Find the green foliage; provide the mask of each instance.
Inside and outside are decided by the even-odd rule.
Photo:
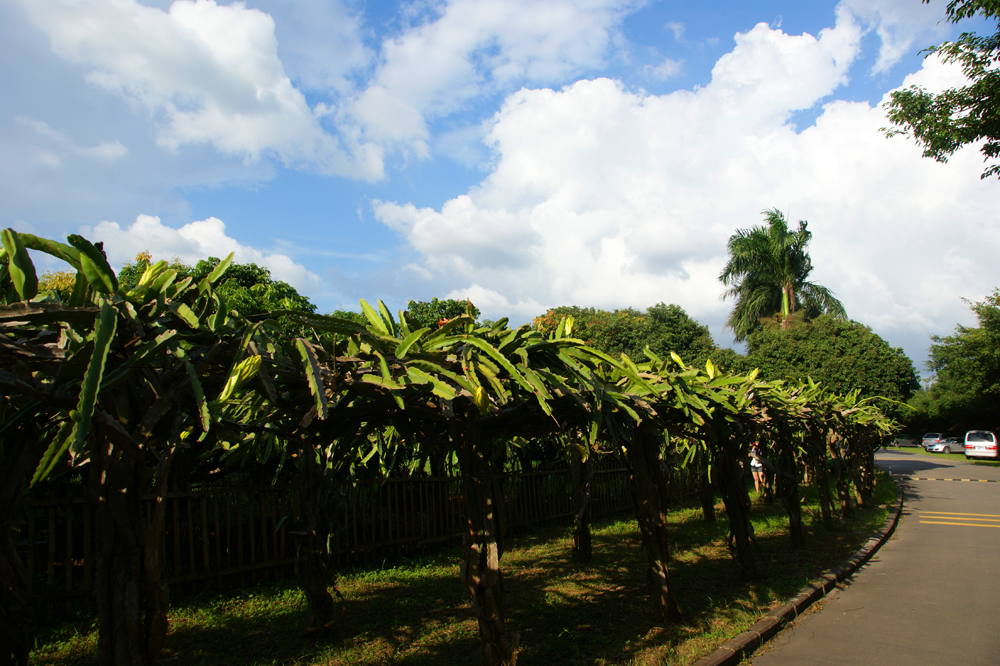
[[[225,300],[228,306],[246,316],[261,314],[274,310],[293,310],[312,313],[316,311],[316,306],[306,297],[299,294],[293,287],[282,281],[273,279],[269,270],[252,263],[246,264],[233,263],[227,270],[224,277],[216,290]],[[205,278],[216,268],[220,261],[217,257],[210,257],[206,260],[200,260],[192,270],[190,274],[196,282]]]
[[[984,179],[990,176],[1000,177],[1000,164],[995,162],[1000,154],[1000,19],[994,35],[983,37],[971,32],[963,32],[956,42],[947,42],[924,49],[928,55],[937,54],[946,62],[958,63],[969,81],[968,85],[951,88],[936,94],[917,86],[891,93],[891,100],[887,107],[887,115],[893,126],[880,129],[888,137],[899,135],[912,136],[923,149],[923,155],[944,163],[959,148],[982,141],[980,148],[986,162],[993,161],[980,176]],[[947,19],[953,23],[980,14],[984,19],[995,20],[1000,16],[1000,0],[952,0],[947,7]]]
[[[936,381],[929,389],[918,394],[911,403],[916,408],[920,422],[947,431],[960,431],[979,428],[1000,429],[1000,290],[996,289],[981,302],[969,304],[980,325],[973,327],[957,326],[954,335],[933,338],[928,367],[936,373]]]
[[[126,263],[121,269],[118,275],[119,284],[121,289],[126,292],[133,290],[137,287],[144,273],[152,264],[152,254],[148,251],[143,251],[136,255],[134,262]],[[166,264],[166,268],[176,271],[180,277],[190,276],[192,268],[175,258]]]
[[[7,268],[8,274],[16,292],[22,300],[30,300],[36,296],[38,288],[38,281],[34,267],[21,240],[16,232],[11,229],[0,230],[0,238],[5,255],[8,259]]]
[[[407,307],[407,314],[419,325],[415,328],[426,327],[437,328],[440,321],[449,320],[465,315],[467,311],[467,307],[471,308],[470,313],[473,319],[478,319],[480,310],[467,301],[463,301],[452,299],[439,299],[435,297],[430,301],[419,301],[409,300]]]
[[[44,272],[38,279],[38,288],[39,292],[52,291],[56,293],[62,302],[69,302],[76,282],[77,276],[75,271],[63,271]]]
[[[360,326],[367,326],[368,321],[363,314],[357,312],[345,310],[339,310],[339,309],[329,313],[329,316],[347,320],[355,323]]]
[[[661,302],[642,313],[632,308],[610,311],[574,306],[560,306],[535,319],[533,323],[536,329],[546,335],[554,331],[563,317],[573,317],[571,336],[582,340],[587,344],[614,357],[624,353],[634,360],[645,360],[644,350],[648,347],[655,355],[665,358],[672,352],[678,353],[685,362],[698,365],[716,351],[708,328],[691,319],[680,306]]]
[[[807,249],[811,236],[805,221],[800,221],[797,231],[789,231],[784,215],[776,209],[762,211],[768,225],[739,230],[729,239],[727,247],[730,258],[719,277],[720,281],[729,288],[723,298],[736,298],[736,303],[727,323],[738,341],[744,341],[749,334],[761,328],[761,320],[779,312],[786,321],[801,305],[808,319],[826,313],[842,318],[846,317],[844,307],[827,288],[807,280],[813,267]]]
[[[230,310],[235,310],[245,316],[259,315],[276,310],[293,310],[313,313],[317,308],[311,301],[285,282],[273,278],[269,270],[253,263],[243,264],[234,263],[226,269],[224,278],[218,285],[215,291],[223,299]],[[176,258],[166,264],[166,268],[176,271],[178,280],[190,277],[195,285],[209,276],[220,264],[220,258],[210,257],[192,267],[181,262]],[[122,269],[119,278],[125,291],[135,289],[141,277],[151,264],[152,258],[150,252],[146,251],[137,255],[135,262],[126,264]]]
[[[804,321],[798,316],[787,330],[772,321],[748,337],[747,362],[761,369],[762,377],[771,380],[790,379],[804,381],[809,377],[835,393],[844,395],[859,389],[862,398],[880,396],[904,403],[920,387],[913,365],[901,348],[894,348],[865,325],[827,315],[822,315],[811,321]],[[905,414],[897,407],[882,403],[883,410],[898,417]]]

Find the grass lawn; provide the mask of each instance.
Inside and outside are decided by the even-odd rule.
[[[885,521],[887,505],[895,500],[895,485],[880,472],[875,508],[863,511],[840,532],[823,531],[813,493],[804,502],[808,546],[795,552],[788,547],[787,521],[778,502],[770,507],[755,499],[753,524],[768,567],[766,580],[750,584],[742,580],[726,549],[727,526],[720,503],[716,523],[703,523],[699,508],[679,505],[670,515],[674,538],[671,574],[687,622],[666,627],[645,593],[645,556],[634,521],[623,517],[594,524],[594,563],[580,566],[571,561],[571,529],[565,526],[544,529],[513,539],[501,563],[504,572],[510,628],[521,633],[519,664],[594,664],[598,665],[689,664],[741,632],[812,579],[847,558]],[[395,563],[391,568],[342,571],[338,586],[344,597],[342,618],[326,635],[304,637],[305,601],[293,584],[270,585],[173,599],[170,633],[160,663],[211,666],[279,665],[326,666],[356,664],[406,666],[480,663],[477,626],[458,577],[458,551]],[[95,664],[96,632],[92,618],[40,630],[31,663],[63,666]]]
[[[967,460],[964,454],[936,453],[928,452],[921,447],[913,448],[908,447],[906,448],[892,448],[887,450],[897,453],[911,454],[922,457],[941,459],[955,462]],[[984,459],[971,459],[971,463],[977,465],[996,467],[1000,467],[1000,461]]]

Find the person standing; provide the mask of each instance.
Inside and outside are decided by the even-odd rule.
[[[763,456],[758,442],[754,441],[751,446],[750,457],[750,463],[752,475],[754,480],[756,493],[760,494],[765,484],[764,475]]]

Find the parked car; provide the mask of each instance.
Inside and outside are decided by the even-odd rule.
[[[940,433],[927,433],[923,435],[921,446],[926,449],[927,449],[929,445],[940,443],[944,436]]]
[[[967,459],[975,458],[1000,459],[1000,452],[998,452],[997,437],[992,431],[973,430],[967,432],[965,437],[964,448],[965,455]]]
[[[925,449],[929,452],[940,453],[962,453],[964,450],[964,443],[959,443],[957,439],[952,437],[944,439],[939,442],[928,445]]]

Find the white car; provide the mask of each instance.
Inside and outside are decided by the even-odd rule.
[[[1000,459],[1000,451],[998,451],[998,443],[996,435],[992,431],[973,430],[966,433],[964,446],[966,459],[983,458],[995,460]]]

